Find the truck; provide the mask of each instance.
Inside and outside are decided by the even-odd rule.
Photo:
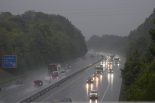
[[[49,64],[48,67],[48,72],[49,76],[53,78],[53,79],[58,78],[60,73],[61,67],[61,65],[59,64]]]
[[[102,72],[106,69],[102,67],[104,66],[100,64],[101,65],[97,65],[95,68],[97,73],[100,73],[98,72],[102,73],[104,73]]]
[[[117,56],[114,57],[114,62],[115,64],[119,64],[120,60],[121,59]]]

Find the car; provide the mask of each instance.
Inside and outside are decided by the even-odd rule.
[[[113,70],[112,69],[108,69],[108,73],[113,73]]]
[[[110,61],[107,66],[108,69],[112,69],[112,63]]]
[[[43,86],[43,82],[40,80],[36,80],[34,81],[33,82],[35,87],[38,87]]]
[[[91,90],[91,92],[89,94],[89,98],[93,100],[98,99],[98,94],[96,90]]]
[[[120,58],[117,56],[115,56],[114,59],[115,62],[120,62]]]
[[[89,77],[91,78],[88,78],[86,82],[89,84],[90,84],[94,83],[93,78]]]
[[[115,55],[111,55],[109,59],[112,61],[114,60]]]
[[[99,70],[97,70],[96,73],[98,75],[102,75],[103,71]]]
[[[99,77],[101,75],[95,72],[93,75],[93,78]]]
[[[101,71],[99,72],[103,73],[103,65],[99,64],[101,65],[96,66],[95,69],[97,71]]]

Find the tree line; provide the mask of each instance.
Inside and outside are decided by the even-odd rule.
[[[93,36],[87,41],[87,45],[89,49],[94,49],[100,51],[109,52],[114,53],[125,54],[125,52],[127,48],[126,49],[127,43],[127,37],[124,36],[124,37],[113,35],[105,35],[99,36],[95,35]]]
[[[130,34],[128,37],[128,48],[126,52],[127,58],[124,69],[122,69],[122,73],[123,81],[122,90],[120,100],[131,101],[155,101],[155,9],[154,11],[150,16],[150,17],[146,19],[144,23],[139,26],[138,28],[133,31],[132,30]]]
[[[29,67],[43,65],[53,62],[61,62],[77,58],[78,57],[83,56],[87,52],[87,48],[85,43],[85,39],[80,30],[79,30],[66,18],[62,16],[58,15],[54,15],[46,14],[42,12],[28,11],[27,10],[24,14],[18,15],[14,15],[9,12],[4,12],[0,13],[0,56],[4,55],[13,54],[17,55],[17,59],[18,67]]]

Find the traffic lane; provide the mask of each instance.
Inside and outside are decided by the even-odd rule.
[[[45,102],[47,101],[51,101],[64,98],[67,97],[74,99],[72,100],[74,101],[84,99],[82,100],[86,100],[88,99],[85,88],[86,81],[90,75],[94,73],[94,67],[92,67],[75,76],[71,78],[63,83],[58,87],[52,90],[46,94],[41,97],[37,100],[35,101],[41,101]]]
[[[70,69],[70,71],[66,76],[70,75],[71,74],[80,70],[81,69],[85,68],[86,66],[90,66],[89,65],[94,63],[98,61],[100,58],[96,57],[91,58],[93,57],[88,57],[84,59],[82,58],[77,60],[80,60],[74,63],[73,64]]]
[[[121,78],[120,74],[121,76],[120,67],[123,65],[116,65],[114,66],[113,67],[114,73],[108,73],[107,71],[103,73],[103,79],[101,85],[97,85],[99,86],[95,89],[97,89],[99,93],[99,98],[97,102],[104,101],[104,100],[107,101],[107,100],[114,101],[118,101],[119,97],[120,90],[121,86],[121,80],[120,76]],[[78,99],[78,101],[82,100],[83,99]],[[81,94],[80,91],[79,93]],[[109,97],[104,97],[107,96]],[[81,98],[80,96],[79,98]],[[91,100],[90,102],[92,102]]]
[[[108,79],[108,84],[106,93],[102,101],[118,101],[119,99],[120,92],[121,86],[122,81],[120,68],[122,67],[122,63],[121,65],[118,66],[118,65],[113,66],[113,71],[115,72],[111,73],[107,73]]]
[[[55,89],[50,91],[50,92],[44,95],[37,100],[35,101],[37,102],[41,102],[39,101],[45,102],[49,102],[62,99],[66,97],[70,98],[74,101],[79,102],[89,102],[89,98],[88,93],[86,86],[86,81],[88,78],[88,77],[92,76],[92,75],[95,71],[94,67],[91,67],[80,74],[72,78],[71,79],[71,80],[65,82]],[[101,94],[106,90],[108,81],[107,82],[106,72],[105,72],[102,77],[102,79],[99,79],[98,83],[95,82],[93,88],[98,90],[99,94],[99,100],[103,99]],[[90,89],[89,90],[90,92]]]

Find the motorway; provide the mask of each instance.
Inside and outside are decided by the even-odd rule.
[[[99,102],[108,101],[117,101],[119,100],[119,96],[120,92],[122,79],[121,76],[120,68],[124,67],[122,62],[120,62],[120,65],[112,65],[113,71],[113,73],[108,73],[107,67],[106,69],[102,75],[98,78],[96,78],[96,79],[92,86],[88,86],[86,83],[86,80],[91,76],[92,76],[95,71],[95,66],[93,66],[87,69],[81,73],[69,79],[57,87],[50,91],[46,94],[42,96],[36,100],[34,101],[37,102],[45,102],[49,103],[59,101],[65,98],[71,98],[73,102],[87,102],[91,103],[95,101],[93,101],[89,99],[89,95],[90,89],[94,89],[98,91],[99,97],[97,101],[96,99],[95,103]]]
[[[95,66],[93,66],[76,75],[72,77],[57,87],[53,89],[34,101],[35,102],[49,102],[58,101],[65,98],[70,98],[73,100],[71,101],[80,102],[93,102],[89,100],[90,85],[89,87],[86,83],[86,81],[95,71]],[[52,80],[49,84],[45,79],[47,76],[47,69],[41,69],[41,71],[35,71],[28,74],[26,78],[22,78],[24,84],[20,85],[16,85],[14,82],[9,85],[4,87],[0,94],[0,103],[17,103],[22,100],[41,90],[58,81],[60,80],[57,80]],[[120,68],[123,68],[123,62],[120,62],[120,65],[113,65],[112,67],[114,71],[114,72],[110,74],[105,70],[101,77],[96,80],[91,89],[93,88],[97,90],[98,90],[99,95],[99,99],[95,102],[112,101],[118,101],[120,92],[121,84],[122,80],[121,75]],[[65,76],[67,76],[95,62],[100,59],[98,58],[100,57],[92,57],[88,55],[84,58],[80,58],[72,63],[71,65],[72,65],[71,69],[66,72]],[[39,88],[35,88],[32,83],[34,79],[38,79],[43,80],[44,84],[45,85]],[[60,81],[61,79],[65,77],[61,77]]]
[[[15,81],[11,82],[6,85],[0,86],[2,87],[2,91],[0,93],[0,103],[14,103],[18,102],[27,97],[32,95],[32,94],[36,93],[41,90],[47,87],[52,84],[53,84],[66,76],[67,76],[79,70],[80,69],[81,69],[92,63],[96,62],[96,61],[100,58],[96,57],[93,58],[88,55],[84,56],[86,57],[80,58],[70,63],[73,66],[70,69],[66,70],[66,71],[65,75],[62,75],[59,80],[53,80],[50,82],[48,82],[47,77],[48,76],[47,67],[43,67],[43,68],[36,70],[38,71],[33,71],[26,73],[27,74],[23,76],[25,77],[20,78],[23,83],[24,84],[16,84],[16,82]],[[44,83],[44,85],[43,86],[38,88],[34,87],[33,82],[33,81],[37,79],[38,81],[38,79],[43,81]]]

